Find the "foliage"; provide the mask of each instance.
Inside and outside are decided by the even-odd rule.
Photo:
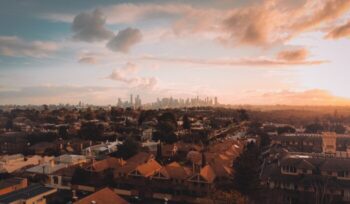
[[[140,148],[140,146],[138,142],[133,138],[129,136],[124,140],[123,144],[118,146],[118,150],[117,155],[123,158],[123,159],[127,159],[133,156],[139,152]]]
[[[57,133],[53,132],[41,133],[33,132],[35,133],[32,133],[27,136],[28,142],[32,145],[37,144],[35,143],[46,142],[52,142],[58,138],[58,137]]]
[[[68,132],[68,128],[69,127],[65,126],[61,125],[63,126],[59,126],[58,131],[58,136],[63,139],[66,140],[67,140],[69,136]]]
[[[183,129],[190,130],[191,128],[191,123],[187,114],[186,113],[183,117]]]
[[[277,130],[278,134],[289,133],[295,133],[296,131],[297,130],[293,127],[288,125],[284,125],[286,126],[277,127]]]
[[[246,196],[253,196],[257,194],[255,194],[259,189],[259,176],[260,162],[258,158],[259,154],[258,147],[253,143],[249,143],[244,150],[240,156],[234,161],[233,166],[234,177],[233,182],[235,189],[239,191],[242,194]]]
[[[91,122],[83,122],[79,134],[83,139],[86,139],[96,141],[103,139],[101,138],[104,132],[104,128],[103,124]]]
[[[244,121],[248,121],[250,117],[249,116],[247,110],[243,109],[239,109],[237,110],[238,116],[238,120],[242,122]]]
[[[177,122],[176,118],[174,114],[170,112],[166,112],[159,116],[158,118],[157,131],[155,134],[155,138],[161,140],[162,142],[169,143],[173,143],[177,141],[177,137],[175,133],[175,132],[177,128]]]

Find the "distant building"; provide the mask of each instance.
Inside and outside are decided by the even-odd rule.
[[[109,188],[104,188],[90,195],[75,202],[73,203],[76,204],[128,204],[128,202],[119,196]]]
[[[48,203],[48,199],[49,197],[57,192],[57,189],[45,187],[39,184],[32,184],[27,187],[16,191],[11,192],[11,193],[0,196],[0,203],[22,204],[29,204],[35,203],[40,204],[44,204]]]
[[[339,157],[350,157],[350,135],[340,134],[326,132],[322,134],[295,133],[289,134],[284,134],[275,136],[271,136],[271,144],[275,147],[279,146],[286,149],[290,152],[301,152],[318,153],[322,153]]]
[[[141,141],[148,141],[152,140],[154,130],[152,129],[154,128],[149,128],[144,130],[143,129],[141,137]]]
[[[121,144],[122,144],[122,142],[117,140],[118,141],[112,142],[107,142],[92,146],[86,148],[82,150],[82,154],[88,157],[94,157],[106,155],[111,153],[117,151],[117,146]]]
[[[336,133],[326,132],[322,134],[323,148],[323,152],[327,154],[336,154],[336,143],[337,135]]]
[[[26,137],[25,133],[21,132],[8,132],[0,135],[0,153],[7,154],[15,154],[22,153],[27,150],[28,145],[28,141]]]
[[[274,197],[274,202],[280,203],[326,203],[331,200],[335,203],[350,202],[350,159],[346,159],[337,157],[331,157],[326,154],[306,153],[297,153],[281,152],[275,154],[279,157],[277,161],[266,164],[263,168],[261,179],[263,185],[270,189],[269,192],[278,192]],[[319,201],[323,199],[323,202]]]
[[[26,167],[36,165],[50,161],[55,157],[43,157],[35,155],[26,157],[20,154],[16,154],[18,155],[9,155],[1,156],[0,159],[0,173],[3,172],[11,173]]]
[[[11,178],[5,179],[0,181],[0,196],[10,193],[14,191],[22,189],[27,187],[28,186],[28,182],[26,178],[22,178],[14,177],[16,178]]]

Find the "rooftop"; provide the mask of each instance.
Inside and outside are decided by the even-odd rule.
[[[112,189],[106,188],[104,188],[100,190],[78,201],[73,204],[93,204],[91,203],[100,204],[128,204],[128,202],[126,201],[111,190]]]
[[[19,184],[25,179],[21,178],[15,177],[14,178],[10,178],[3,180],[0,181],[0,190],[4,188],[5,188],[15,185]]]
[[[53,188],[45,187],[39,184],[31,184],[26,188],[16,191],[10,193],[2,196],[0,196],[0,203],[11,203],[20,200],[24,200],[46,193],[51,193],[49,194],[56,192],[57,190]]]

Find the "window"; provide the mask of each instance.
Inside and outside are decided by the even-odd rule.
[[[282,170],[286,172],[292,173],[296,173],[297,172],[295,166],[291,166],[287,165],[286,166],[282,166]]]
[[[348,171],[340,171],[337,173],[338,177],[348,177],[349,175],[348,176]]]
[[[59,180],[57,176],[54,176],[53,179],[54,184],[58,184],[59,182]]]

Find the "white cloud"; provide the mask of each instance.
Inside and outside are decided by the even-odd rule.
[[[59,46],[55,43],[52,42],[34,41],[29,42],[15,36],[0,36],[0,55],[9,56],[13,57],[14,56],[20,56],[35,57],[39,58],[41,57],[45,57],[49,54],[57,50],[58,50]]]
[[[141,77],[136,75],[139,69],[135,64],[129,62],[126,64],[121,68],[114,70],[107,78],[127,84],[128,86],[132,88],[147,89],[153,89],[157,85],[158,81],[155,77]]]

